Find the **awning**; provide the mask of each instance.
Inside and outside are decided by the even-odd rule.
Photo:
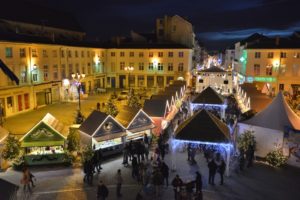
[[[19,79],[14,73],[14,72],[9,69],[9,66],[8,68],[0,58],[0,67],[5,74],[13,81],[15,81],[18,86],[19,84]]]
[[[117,138],[119,138],[125,136],[126,136],[126,132],[120,132],[122,133],[117,133],[109,134],[98,137],[94,137],[94,139],[98,142],[100,142],[110,140]]]

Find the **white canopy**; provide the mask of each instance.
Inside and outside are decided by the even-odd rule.
[[[300,130],[300,117],[296,115],[292,109],[289,106],[285,100],[283,95],[280,91],[278,94],[268,106],[268,107],[263,110],[250,119],[243,122],[242,123],[251,125],[258,126],[271,129],[283,131],[285,126],[288,126],[296,130]]]

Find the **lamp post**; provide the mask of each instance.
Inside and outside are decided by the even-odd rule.
[[[126,72],[127,70],[129,72],[128,77],[128,87],[130,91],[130,71],[133,71],[134,69],[134,67],[132,66],[128,66],[124,68]]]
[[[78,92],[78,106],[80,112],[81,110],[80,96],[81,82],[85,77],[85,74],[81,74],[75,73],[77,74],[73,74],[71,75],[76,84],[76,85]]]

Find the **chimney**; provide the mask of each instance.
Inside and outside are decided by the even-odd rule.
[[[278,35],[275,39],[275,42],[276,46],[279,46],[280,41],[280,37]]]

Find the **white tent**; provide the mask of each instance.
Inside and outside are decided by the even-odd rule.
[[[238,130],[238,134],[242,134],[246,130],[253,130],[256,138],[257,143],[257,147],[256,156],[265,157],[267,153],[278,148],[283,147],[284,131],[286,127],[296,130],[300,130],[300,118],[294,113],[285,100],[281,91],[273,100],[268,106],[268,107],[263,110],[250,119],[238,124],[239,128]]]

